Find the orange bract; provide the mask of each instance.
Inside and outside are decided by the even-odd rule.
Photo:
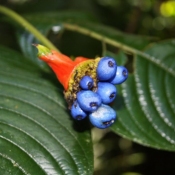
[[[46,62],[52,69],[55,73],[58,79],[63,86],[66,91],[68,89],[69,79],[70,79],[73,72],[76,66],[80,63],[89,59],[82,57],[77,57],[74,62],[73,60],[72,60],[67,56],[54,50],[51,50],[41,45],[35,45],[38,49],[38,57],[42,60]]]

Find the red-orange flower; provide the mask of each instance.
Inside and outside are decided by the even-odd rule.
[[[67,56],[54,50],[49,49],[44,46],[38,44],[34,45],[38,48],[38,57],[49,65],[55,73],[58,79],[63,86],[65,91],[64,92],[65,98],[69,105],[70,107],[76,98],[76,95],[79,90],[79,82],[81,78],[85,75],[89,75],[95,80],[94,89],[96,88],[96,67],[100,58],[94,59],[89,59],[84,57],[78,56],[80,57],[76,57],[74,61],[72,60]]]
[[[54,50],[51,50],[47,48],[44,46],[40,45],[36,45],[36,48],[37,46],[39,52],[38,53],[38,57],[42,60],[46,62],[52,69],[55,73],[58,79],[63,86],[66,91],[68,88],[69,80],[74,69],[78,64],[88,59],[83,57],[78,57],[73,61],[67,56]]]

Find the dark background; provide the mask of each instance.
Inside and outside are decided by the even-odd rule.
[[[156,40],[162,40],[171,38],[175,38],[175,1],[155,0],[0,0],[0,4],[8,7],[23,15],[34,12],[53,11],[60,11],[69,10],[80,11],[88,13],[98,20],[101,23],[112,27],[124,32],[132,34],[141,35],[152,36],[156,38]],[[171,175],[175,175],[175,156],[174,152],[163,151],[154,149],[139,145],[123,138],[109,131],[101,132],[96,129],[92,130],[94,141],[95,167],[94,175]],[[61,41],[59,41],[59,37],[54,39],[51,33],[49,37],[59,48],[62,52],[73,55],[83,55],[91,57],[102,53],[102,48],[101,43],[86,36],[76,33],[67,31],[62,34]],[[4,21],[0,21],[0,44],[10,47],[19,51],[20,49],[16,40],[16,36],[12,26],[8,23]],[[2,17],[1,13],[0,17]]]

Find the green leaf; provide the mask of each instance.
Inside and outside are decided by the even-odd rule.
[[[174,58],[175,52],[175,44],[174,40],[169,40],[171,41],[161,42],[153,45],[147,48],[145,57],[137,56],[135,62],[135,71],[134,75],[130,75],[127,81],[120,88],[120,95],[123,97],[119,100],[124,104],[119,104],[115,103],[116,108],[118,108],[118,122],[111,128],[116,132],[127,138],[131,139],[141,144],[161,149],[170,150],[175,150],[175,95],[174,91],[175,87],[175,62]]]
[[[81,123],[79,125],[72,120],[66,107],[62,92],[63,90],[58,84],[54,76],[43,71],[18,53],[9,49],[0,46],[0,118],[0,173],[4,170],[13,174],[30,174],[34,175],[53,174],[73,174],[77,175],[88,174],[92,174],[93,170],[93,155],[91,137],[87,124]]]

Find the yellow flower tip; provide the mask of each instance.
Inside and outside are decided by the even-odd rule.
[[[31,45],[35,46],[38,50],[38,57],[40,57],[44,55],[47,55],[51,53],[51,50],[48,48],[42,45],[38,44],[35,44],[35,43]]]

